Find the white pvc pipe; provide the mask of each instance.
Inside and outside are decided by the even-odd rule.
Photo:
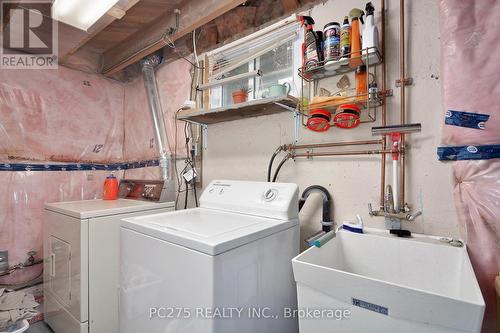
[[[394,208],[397,213],[400,212],[399,203],[399,160],[397,159],[393,159],[393,167],[392,180],[393,194]]]

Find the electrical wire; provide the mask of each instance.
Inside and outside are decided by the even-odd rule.
[[[291,158],[291,155],[289,154],[287,154],[282,160],[278,166],[274,174],[272,182],[276,182],[276,180],[280,171],[282,167],[285,163],[287,161]]]
[[[282,145],[276,149],[276,150],[273,154],[269,162],[268,168],[267,179],[268,182],[271,182],[272,167],[275,159],[278,154],[282,151],[284,150]]]

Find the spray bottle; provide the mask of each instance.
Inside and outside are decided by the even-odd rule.
[[[353,8],[349,13],[351,20],[351,51],[349,63],[352,68],[360,67],[363,63],[361,57],[361,41],[360,26],[359,22],[364,23],[363,21],[364,11],[358,8]]]
[[[314,30],[314,21],[312,17],[308,16],[300,16],[301,26],[305,26],[305,41],[302,46],[303,54],[303,67],[307,70],[317,67],[322,58],[322,53],[320,56],[320,50],[317,45],[321,45],[321,41],[320,37]]]
[[[368,49],[367,51],[363,51],[368,53],[368,61],[372,64],[375,60],[376,52],[375,48],[379,48],[379,38],[378,29],[374,22],[374,13],[375,9],[371,2],[368,2],[365,7],[366,13],[366,21],[362,37],[362,49]]]
[[[351,25],[350,27],[348,16],[345,16],[343,23],[340,30],[340,51],[341,59],[348,59],[349,57],[351,45]]]

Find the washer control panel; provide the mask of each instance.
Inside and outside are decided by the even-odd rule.
[[[240,181],[231,181],[217,180],[211,182],[206,188],[200,198],[200,207],[225,210],[254,215],[284,219],[296,218],[298,214],[298,188],[296,184]]]

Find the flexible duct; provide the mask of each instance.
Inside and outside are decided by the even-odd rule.
[[[162,180],[168,180],[170,175],[169,168],[170,167],[169,158],[167,150],[167,145],[166,132],[163,119],[163,115],[155,73],[155,68],[162,62],[162,57],[156,53],[142,59],[140,63],[142,68],[143,77],[153,124],[156,139],[159,152],[159,164],[161,171],[161,176]]]

